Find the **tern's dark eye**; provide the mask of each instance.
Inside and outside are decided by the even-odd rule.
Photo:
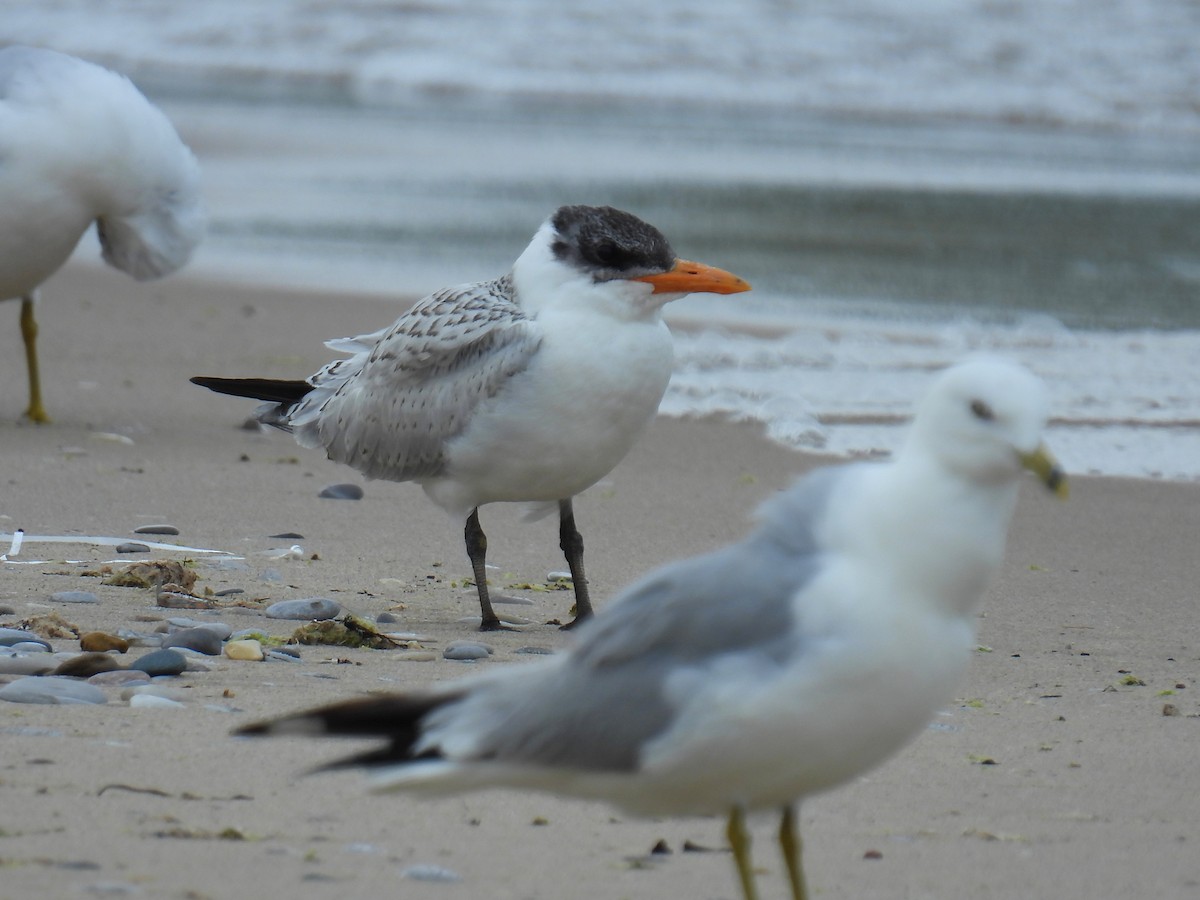
[[[606,266],[612,266],[616,264],[621,256],[621,250],[617,245],[610,241],[602,241],[595,246],[594,251],[596,261]]]
[[[976,399],[971,401],[970,410],[975,417],[983,421],[993,421],[995,418],[995,414],[992,408],[986,402]]]

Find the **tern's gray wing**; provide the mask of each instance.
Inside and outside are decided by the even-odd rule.
[[[500,391],[507,380],[526,368],[541,343],[540,328],[516,305],[510,277],[439,291],[416,304],[386,331],[332,342],[334,349],[356,353],[350,358],[333,362],[309,379],[315,388],[286,415],[301,445],[325,447],[331,459],[351,465],[369,477],[400,481],[439,474],[444,465],[444,443],[464,431],[477,404]]]
[[[819,470],[761,508],[761,525],[743,541],[706,555],[668,565],[635,585],[581,633],[581,642],[548,679],[536,671],[500,678],[431,716],[421,747],[454,747],[457,733],[470,733],[471,756],[521,764],[618,771],[636,769],[645,745],[670,727],[678,710],[665,687],[672,673],[716,666],[736,655],[765,674],[804,650],[792,600],[814,576],[822,562],[816,532],[831,490],[852,466]]]

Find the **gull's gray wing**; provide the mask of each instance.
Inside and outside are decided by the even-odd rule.
[[[541,343],[540,329],[516,304],[510,277],[439,291],[415,305],[387,330],[329,343],[335,349],[356,354],[329,364],[309,379],[314,390],[287,412],[286,419],[302,446],[325,446],[330,459],[348,464],[370,477],[401,481],[440,474],[444,464],[444,444],[464,430],[477,404],[500,391],[507,380],[526,368]]]
[[[666,681],[673,672],[716,665],[737,654],[768,670],[783,664],[805,648],[798,639],[793,600],[822,565],[816,530],[832,489],[854,466],[819,470],[761,507],[759,527],[743,541],[706,555],[667,565],[631,588],[580,632],[580,644],[558,664],[551,678],[538,667],[479,685],[477,690],[431,714],[420,747],[438,747],[454,758],[459,747],[470,757],[522,764],[616,771],[636,769],[645,744],[670,727],[678,710],[667,695]]]

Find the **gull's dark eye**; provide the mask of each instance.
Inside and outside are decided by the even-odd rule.
[[[970,410],[975,417],[983,421],[993,421],[995,418],[995,414],[992,408],[986,402],[977,399],[970,402]]]

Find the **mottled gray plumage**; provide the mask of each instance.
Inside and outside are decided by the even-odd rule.
[[[511,276],[439,291],[412,307],[393,326],[376,333],[329,343],[333,349],[354,352],[354,356],[329,363],[309,379],[314,389],[295,405],[265,405],[259,414],[289,426],[302,446],[326,448],[329,458],[350,465],[368,477],[400,481],[441,475],[445,464],[445,444],[464,430],[474,409],[529,364],[541,341],[540,329],[514,302]]]

